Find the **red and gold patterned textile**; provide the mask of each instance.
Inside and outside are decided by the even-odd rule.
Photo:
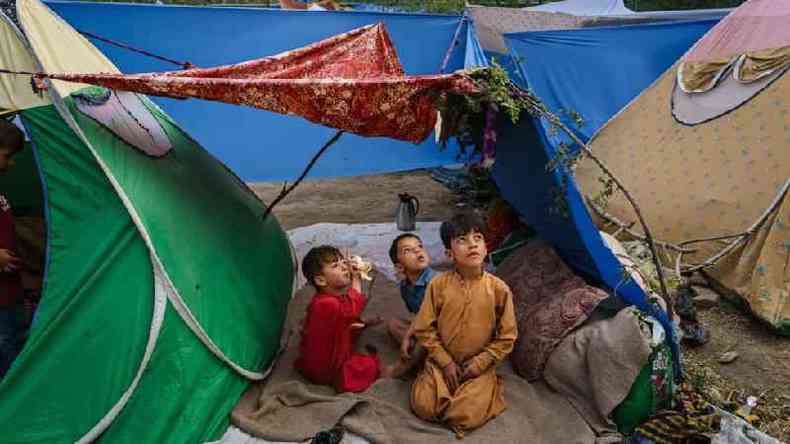
[[[299,115],[312,122],[366,136],[382,136],[419,143],[430,134],[436,123],[436,97],[447,90],[462,93],[475,91],[474,83],[462,74],[418,76],[405,76],[393,45],[383,25],[379,23],[350,31],[308,46],[269,57],[226,66],[169,72],[128,75],[104,74],[41,74],[40,77],[97,85],[112,89],[173,98],[197,98],[255,107],[283,114]]]
[[[550,245],[540,240],[533,240],[509,256],[497,268],[497,275],[506,282],[512,291],[518,330],[518,337],[511,355],[511,360],[517,373],[529,381],[541,379],[547,361],[554,350],[567,335],[585,321],[600,302],[607,298],[608,294],[602,290],[588,285],[568,267]]]

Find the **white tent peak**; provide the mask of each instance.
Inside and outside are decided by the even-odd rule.
[[[564,13],[579,16],[619,16],[635,14],[635,12],[629,9],[624,5],[623,0],[565,0],[563,1],[553,2],[531,7],[522,8],[525,10],[540,12],[551,12]]]

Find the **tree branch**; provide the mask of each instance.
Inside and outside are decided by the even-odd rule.
[[[624,231],[636,239],[646,242],[646,237],[630,229],[635,223],[626,224],[612,215],[607,213],[587,197],[584,199],[596,214],[607,222],[617,226],[619,231]],[[658,240],[654,240],[657,245],[677,252],[688,253],[692,253],[698,251],[695,249],[686,248],[667,242]]]
[[[277,204],[281,201],[298,186],[307,175],[317,161],[326,151],[330,147],[337,141],[344,132],[343,130],[338,130],[332,138],[327,142],[322,147],[313,157],[299,177],[292,185],[286,188],[286,187],[284,182],[283,189],[277,197],[266,209],[262,219],[264,222]]]
[[[680,245],[692,243],[717,240],[731,238],[736,238],[724,248],[700,264],[687,267],[682,271],[689,273],[703,269],[713,265],[741,244],[746,242],[762,225],[767,219],[778,207],[784,198],[790,188],[790,180],[788,178],[771,204],[762,214],[745,232],[734,235],[721,236],[704,239],[697,239],[684,242]]]
[[[641,209],[635,200],[621,182],[602,161],[589,148],[581,139],[554,114],[547,110],[546,106],[530,94],[522,91],[516,87],[515,91],[532,104],[534,110],[540,117],[544,118],[551,124],[565,133],[577,144],[587,157],[591,159],[606,176],[608,176],[622,193],[634,210],[636,215],[643,230],[645,239],[651,252],[652,260],[655,265],[660,287],[661,295],[666,301],[669,309],[670,319],[674,318],[674,303],[670,298],[665,276],[658,255],[652,234],[643,216]]]

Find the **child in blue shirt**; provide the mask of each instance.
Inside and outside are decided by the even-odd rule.
[[[401,296],[408,310],[412,315],[409,319],[393,318],[387,324],[389,334],[397,343],[400,347],[401,354],[399,362],[395,366],[385,369],[385,376],[392,377],[399,377],[403,375],[425,356],[422,350],[415,350],[416,343],[411,326],[412,318],[419,310],[428,285],[435,274],[434,270],[430,267],[431,259],[419,236],[409,233],[399,235],[393,241],[389,251],[389,255],[401,279],[399,286]]]

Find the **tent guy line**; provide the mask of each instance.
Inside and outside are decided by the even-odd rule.
[[[79,29],[74,30],[87,37],[94,39],[146,56],[182,67],[184,69],[190,69],[195,67],[190,61],[179,61],[155,54],[146,50],[140,49],[124,43],[100,36],[90,32]]]

